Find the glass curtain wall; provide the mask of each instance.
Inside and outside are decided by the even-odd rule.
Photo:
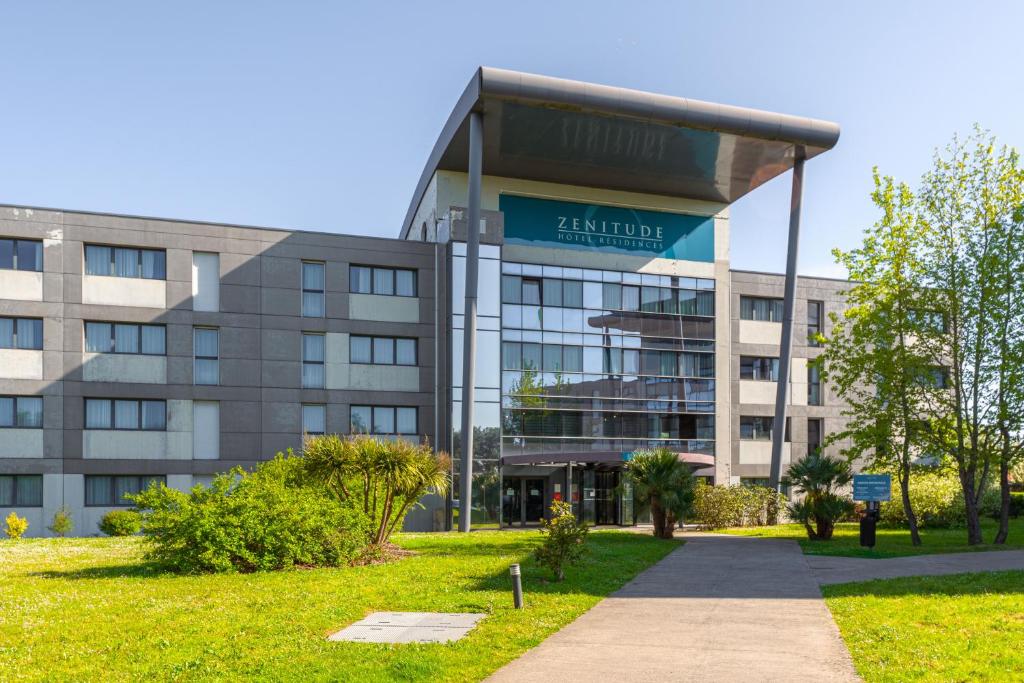
[[[714,455],[715,363],[714,280],[548,266],[503,262],[501,282],[501,347],[502,455],[534,455],[542,463],[545,456],[632,452],[641,448],[664,446],[678,452]]]

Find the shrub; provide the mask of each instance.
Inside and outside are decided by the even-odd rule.
[[[133,535],[140,532],[142,524],[142,518],[138,512],[131,510],[114,510],[105,514],[98,525],[101,532],[109,536],[114,536],[121,537]]]
[[[543,544],[535,550],[535,556],[541,565],[550,569],[558,582],[564,579],[565,566],[578,564],[585,553],[585,543],[588,532],[587,526],[577,520],[571,509],[571,505],[564,501],[555,501],[551,506],[551,518],[542,521],[540,532],[544,535]]]
[[[694,493],[694,478],[688,465],[680,460],[677,454],[664,448],[637,451],[627,465],[625,472],[626,479],[633,487],[635,498],[641,505],[650,505],[655,537],[671,539],[677,524],[691,510]]]
[[[302,457],[278,455],[273,460],[260,464],[252,474],[238,468],[216,477],[209,487],[197,486],[185,493],[154,483],[146,490],[132,497],[143,517],[142,531],[151,543],[147,556],[182,573],[274,570],[299,566],[337,566],[349,563],[361,556],[368,544],[369,532],[366,516],[359,510],[336,499],[319,483],[312,484],[306,477]]]
[[[60,537],[63,537],[74,529],[74,523],[69,510],[64,505],[55,512],[50,528],[48,529]]]
[[[8,514],[5,520],[6,524],[5,533],[10,539],[19,539],[27,531],[29,524],[26,518],[20,517],[13,511]]]
[[[847,485],[852,479],[849,462],[815,452],[793,462],[788,469],[784,482],[803,494],[803,499],[789,504],[788,511],[791,518],[804,525],[809,540],[831,540],[836,522],[851,514],[854,509],[853,501],[839,494],[838,490]]]
[[[966,515],[962,488],[956,474],[941,471],[913,473],[910,482],[910,497],[912,506],[917,517],[919,526],[933,528],[960,528],[966,524]],[[886,525],[904,527],[908,524],[903,510],[900,483],[894,477],[892,500],[881,504],[881,522]],[[998,487],[990,487],[981,496],[979,514],[998,517],[1000,502]]]
[[[392,533],[399,528],[412,506],[428,493],[446,495],[450,482],[450,459],[444,452],[435,453],[428,444],[414,444],[404,440],[393,441],[362,435],[350,436],[324,435],[308,437],[304,443],[303,456],[306,474],[330,491],[337,499],[360,508],[368,518],[373,530],[371,540],[376,545],[386,544]]]
[[[708,528],[719,528],[745,526],[760,526],[776,524],[781,510],[786,500],[780,493],[768,487],[739,485],[725,486],[713,486],[700,482],[695,489],[691,518],[695,523]]]

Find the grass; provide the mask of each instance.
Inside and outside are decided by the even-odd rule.
[[[837,525],[832,539],[828,541],[810,541],[802,525],[796,524],[785,524],[767,527],[749,527],[725,529],[718,532],[752,537],[781,538],[798,540],[805,554],[872,558],[883,558],[938,553],[1003,550],[1012,550],[1024,548],[1024,518],[1010,519],[1009,533],[1006,545],[994,545],[990,543],[974,546],[967,546],[965,529],[921,529],[922,545],[915,548],[911,543],[907,529],[878,527],[876,537],[876,544],[873,549],[863,548],[859,545],[859,525],[855,523],[845,523]],[[989,519],[982,519],[983,538],[990,541],[994,538],[997,528],[997,523]]]
[[[868,682],[939,681],[1017,681],[1024,680],[1024,584],[1024,572],[1014,571],[931,577],[912,577],[823,587],[823,592],[860,675]]]
[[[137,538],[47,539],[0,541],[0,677],[3,681],[252,680],[479,680],[543,640],[679,545],[634,533],[597,530],[589,536],[589,561],[568,571],[564,583],[550,583],[530,555],[539,540],[539,533],[479,532],[467,535],[425,534],[397,536],[397,543],[418,554],[388,565],[234,575],[181,576],[165,573],[142,559],[143,541]],[[386,645],[326,642],[326,636],[374,611],[485,612],[488,616],[462,641],[451,644]],[[522,563],[526,610],[513,610],[508,566]]]

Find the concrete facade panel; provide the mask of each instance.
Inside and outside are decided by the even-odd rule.
[[[0,270],[0,290],[6,299],[33,301],[43,301],[43,273],[39,272],[12,270]]]
[[[0,349],[0,368],[5,379],[16,379],[39,380],[44,379],[43,366],[43,351],[23,349]]]
[[[0,428],[0,458],[44,458],[44,429]]]
[[[349,317],[354,320],[383,321],[405,323],[420,323],[420,305],[417,297],[395,297],[365,294],[349,294]]]
[[[140,307],[164,309],[168,307],[167,284],[164,280],[150,280],[139,278],[129,278],[87,275],[81,277],[82,287],[82,303],[95,305]]]
[[[168,358],[161,356],[126,354],[84,353],[81,357],[83,382],[116,382],[166,384],[168,380]]]

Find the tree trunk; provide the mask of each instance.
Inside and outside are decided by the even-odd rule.
[[[966,520],[968,536],[968,545],[978,545],[983,542],[980,525],[978,503],[972,485],[969,490],[965,490],[965,504]]]
[[[676,520],[674,516],[670,511],[665,514],[665,520],[661,538],[668,539],[672,539],[674,535],[674,531],[676,524]]]
[[[651,497],[651,510],[653,526],[653,535],[658,538],[662,538],[664,533],[665,523],[665,510],[661,507],[660,503],[656,497]]]
[[[819,517],[815,517],[816,529],[816,535],[818,540],[827,540],[831,539],[834,529],[834,523],[831,519]]]
[[[901,496],[904,512],[906,516],[913,546],[921,546],[921,540],[915,513],[913,511],[909,493],[909,467],[902,467],[899,474],[901,487]]]
[[[1000,505],[999,528],[994,540],[994,544],[1005,544],[1008,536],[1010,503],[1009,468],[1008,457],[1005,451],[1000,462]]]

